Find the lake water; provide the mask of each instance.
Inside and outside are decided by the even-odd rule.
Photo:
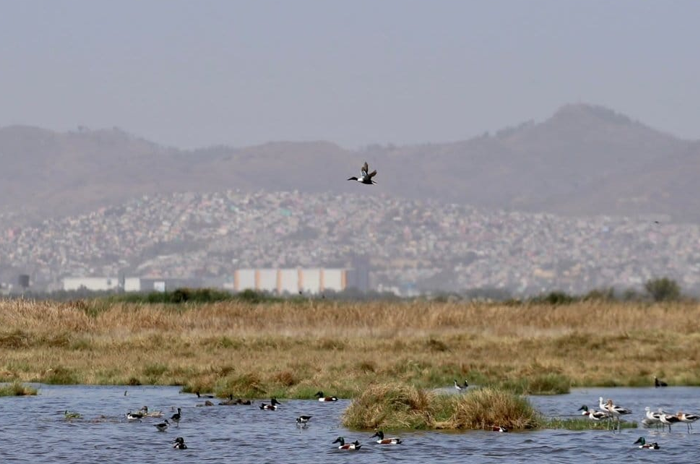
[[[278,411],[262,411],[256,406],[229,406],[195,407],[203,401],[190,394],[181,394],[178,387],[135,387],[41,386],[37,397],[0,397],[0,463],[121,463],[155,462],[191,463],[390,463],[488,463],[493,462],[530,463],[646,462],[700,463],[700,421],[697,433],[688,434],[684,424],[677,424],[671,433],[642,428],[622,430],[621,434],[608,431],[568,431],[548,430],[518,433],[466,432],[457,433],[429,432],[400,433],[405,443],[398,446],[378,446],[368,439],[371,433],[352,432],[340,427],[340,416],[350,402],[285,401]],[[569,395],[530,398],[535,407],[548,416],[578,417],[577,409],[583,404],[597,408],[598,397],[613,398],[615,403],[633,410],[632,420],[642,422],[645,406],[662,407],[668,412],[684,411],[697,413],[700,409],[700,388],[669,388],[659,389],[597,388],[573,390]],[[182,407],[182,419],[179,427],[159,433],[153,425],[160,419],[146,419],[141,422],[126,422],[125,413],[145,405],[171,416],[175,407]],[[359,440],[364,447],[358,452],[341,452],[331,442],[342,435],[349,441]],[[655,451],[637,449],[633,443],[640,435],[658,442],[662,449]],[[314,416],[307,429],[298,429],[294,419],[301,414]],[[184,437],[189,449],[176,451],[171,444],[177,435]],[[83,419],[71,421],[64,420],[65,409],[81,412]]]

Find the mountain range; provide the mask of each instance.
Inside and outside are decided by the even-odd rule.
[[[65,134],[28,126],[11,126],[0,129],[0,212],[14,212],[30,218],[82,213],[101,206],[117,204],[135,196],[182,191],[200,192],[239,189],[244,191],[281,190],[381,193],[411,198],[422,198],[508,210],[537,211],[576,216],[599,214],[632,216],[653,215],[683,222],[700,222],[700,183],[695,181],[700,168],[700,142],[684,140],[656,130],[607,108],[584,104],[566,104],[543,122],[529,122],[464,141],[406,146],[376,145],[350,151],[327,141],[301,142],[276,142],[244,148],[220,146],[187,151],[156,144],[117,129],[90,130],[83,128]],[[378,170],[377,185],[370,187],[346,181],[348,177],[357,175],[364,160]]]

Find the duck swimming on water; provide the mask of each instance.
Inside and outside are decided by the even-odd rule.
[[[319,390],[315,395],[318,399],[318,401],[323,402],[334,402],[339,400],[336,396],[325,396],[323,392]]]
[[[185,444],[184,439],[183,437],[177,437],[173,443],[173,448],[178,449],[187,449],[187,445]]]
[[[357,441],[350,443],[346,444],[345,441],[344,437],[338,437],[332,444],[339,443],[338,449],[343,450],[358,450],[361,448],[361,444]]]
[[[640,437],[633,443],[636,444],[640,444],[639,448],[642,449],[652,449],[656,450],[660,449],[659,445],[655,442],[651,443],[646,443],[646,441],[644,437]]]
[[[273,397],[271,400],[270,404],[262,403],[260,404],[259,408],[262,410],[273,410],[271,411],[277,410],[278,406],[276,406],[282,404],[276,400],[277,399]]]
[[[373,438],[377,437],[379,439],[375,442],[378,444],[385,445],[397,445],[402,443],[402,439],[395,437],[389,438],[385,438],[383,431],[379,430],[372,436],[369,438]]]

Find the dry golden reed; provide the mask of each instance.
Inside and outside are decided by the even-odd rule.
[[[319,389],[338,396],[356,396],[372,383],[399,381],[422,388],[449,387],[455,377],[483,385],[496,384],[537,393],[539,389],[561,390],[557,385],[650,385],[655,374],[671,384],[700,385],[700,305],[692,303],[643,304],[639,303],[585,302],[568,305],[413,302],[370,302],[354,303],[313,300],[252,304],[235,301],[207,304],[170,305],[96,301],[62,303],[14,300],[0,302],[0,381],[31,381],[59,383],[184,385],[190,391],[214,391],[220,395],[311,397]]]

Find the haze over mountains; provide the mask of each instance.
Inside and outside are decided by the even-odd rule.
[[[375,191],[404,197],[475,205],[481,207],[575,215],[609,214],[616,215],[665,214],[675,221],[700,221],[700,185],[695,178],[700,169],[700,142],[683,140],[660,132],[606,108],[582,104],[563,105],[551,118],[539,123],[531,122],[464,141],[414,146],[372,146],[354,152],[328,142],[275,142],[247,148],[216,147],[190,151],[163,147],[116,129],[57,133],[34,127],[14,126],[0,129],[0,211],[25,212],[36,218],[86,212],[98,206],[118,204],[137,195],[183,191],[206,192],[234,189],[313,192],[370,193],[370,189],[344,180],[359,173],[360,164],[366,160],[379,172]]]

